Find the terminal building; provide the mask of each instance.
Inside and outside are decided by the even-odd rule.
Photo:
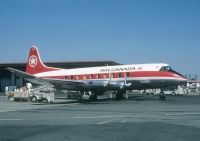
[[[25,71],[26,67],[26,63],[0,63],[0,92],[4,92],[6,86],[13,86],[20,87],[24,86],[25,82],[23,77],[19,76],[17,76],[13,73],[9,72],[11,71],[6,70],[7,67],[11,67],[22,71]],[[118,65],[120,64],[113,61],[82,61],[80,62],[47,62],[45,63],[44,61],[44,64],[50,67],[54,67],[66,69],[79,68],[89,67],[106,66]]]

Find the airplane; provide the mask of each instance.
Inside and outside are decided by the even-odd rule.
[[[144,64],[121,65],[109,66],[103,66],[82,68],[66,69],[51,67],[46,66],[42,61],[37,47],[34,46],[30,48],[26,69],[26,72],[21,71],[13,68],[8,68],[6,69],[20,76],[23,76],[25,80],[29,81],[34,84],[44,85],[45,84],[50,84],[55,88],[78,91],[82,93],[86,92],[90,92],[92,93],[90,97],[91,100],[97,100],[97,95],[101,95],[104,91],[116,91],[116,99],[123,99],[123,94],[128,90],[135,90],[154,89],[159,88],[161,89],[160,96],[160,100],[165,100],[165,96],[163,90],[169,88],[175,88],[179,85],[183,84],[188,80],[183,75],[173,70],[169,65],[164,63]]]

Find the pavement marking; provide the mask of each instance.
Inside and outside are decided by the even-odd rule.
[[[178,116],[191,115],[200,115],[200,113],[178,113],[176,114],[164,114],[167,116]]]
[[[121,123],[126,123],[128,121],[121,121]]]
[[[1,121],[6,120],[58,120],[73,119],[91,119],[106,118],[119,118],[128,117],[126,116],[94,116],[88,117],[90,116],[86,117],[63,117],[59,118],[57,117],[53,118],[55,117],[40,118],[35,118],[21,119],[0,119],[0,121],[3,120]],[[110,119],[109,121],[111,121]]]
[[[105,116],[93,116],[89,117],[91,116],[85,117],[65,117],[59,118],[57,117],[53,118],[55,117],[40,118],[35,118],[21,119],[0,119],[0,121],[10,121],[14,120],[12,121],[21,120],[28,120],[26,121],[33,120],[58,120],[73,119],[97,119],[110,118],[123,118],[132,117],[130,116],[121,116],[123,115],[115,116],[111,116],[107,115]],[[111,120],[107,120],[99,123],[97,124],[103,124],[114,120],[112,119]],[[125,122],[127,121],[122,121]]]
[[[129,115],[123,116],[125,115],[118,115],[114,116],[110,115],[106,115],[104,116],[95,116],[79,117],[60,117],[62,118],[56,117],[49,117],[43,118],[45,117],[37,118],[39,117],[35,118],[27,118],[29,119],[24,118],[20,119],[0,119],[0,121],[4,121],[8,120],[6,121],[23,120],[29,121],[32,120],[59,120],[74,119],[109,119],[111,120],[107,120],[99,123],[99,124],[103,124],[114,120],[115,117],[115,119],[118,118],[134,118],[138,116]],[[127,122],[126,120],[122,120],[121,123],[123,123]]]
[[[24,119],[0,119],[0,121],[15,121],[22,120]]]
[[[0,104],[1,110],[0,108],[0,113],[3,112],[13,112],[18,111],[33,110],[39,110],[43,108],[46,108],[57,107],[61,105],[65,105],[70,106],[77,105],[80,103],[75,103],[59,104],[52,104],[36,103],[29,103],[31,104],[27,103],[11,103],[7,102],[9,103],[0,103],[1,105]],[[33,104],[35,105],[32,105]]]
[[[112,121],[114,120],[106,120],[108,121],[99,122],[98,125],[100,125],[111,122]]]
[[[111,116],[107,115],[109,116],[95,116],[81,117],[72,117],[75,118],[80,119],[84,119],[95,118],[93,119],[98,118],[125,118],[130,116],[121,116],[123,115],[115,116]]]

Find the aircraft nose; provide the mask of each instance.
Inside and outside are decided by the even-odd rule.
[[[186,82],[187,80],[187,78],[185,76],[178,74],[175,73],[174,75],[176,78],[178,80],[182,82]]]

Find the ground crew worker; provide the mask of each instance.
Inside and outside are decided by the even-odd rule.
[[[9,100],[8,87],[7,85],[5,88],[5,93],[7,97],[7,101],[6,99],[7,103]]]

